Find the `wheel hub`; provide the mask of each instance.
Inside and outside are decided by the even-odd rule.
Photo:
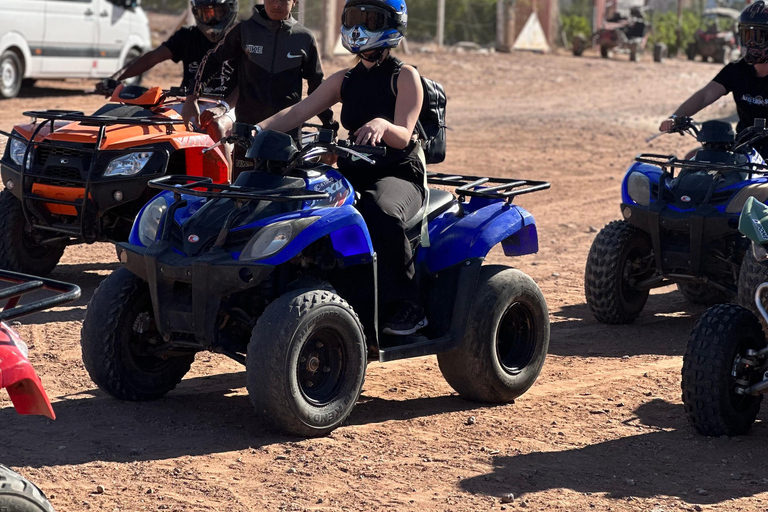
[[[2,64],[0,68],[0,74],[2,82],[2,87],[5,89],[12,89],[16,81],[17,72],[12,62],[5,60]]]
[[[536,337],[536,329],[533,315],[529,307],[521,303],[513,303],[505,312],[500,321],[496,338],[496,349],[499,362],[506,372],[514,375],[520,373],[530,362],[535,351]]]
[[[337,333],[331,329],[322,329],[309,338],[303,346],[299,355],[297,370],[297,381],[302,393],[306,399],[316,405],[324,405],[330,402],[336,397],[344,382],[345,362],[343,345]]]

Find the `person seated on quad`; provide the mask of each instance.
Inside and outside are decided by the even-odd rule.
[[[660,132],[668,132],[673,129],[675,117],[690,117],[728,93],[732,93],[737,108],[738,118],[737,132],[754,125],[755,119],[768,118],[768,10],[763,0],[759,0],[745,8],[739,17],[738,24],[742,45],[743,59],[728,64],[705,86],[681,104],[671,117],[662,122],[659,128]],[[753,144],[755,148],[763,157],[768,156],[768,140],[764,139]]]
[[[339,169],[361,195],[357,206],[369,229],[374,249],[378,256],[378,278],[380,302],[384,307],[383,333],[395,335],[411,335],[428,323],[417,293],[410,243],[405,230],[406,222],[418,213],[425,199],[424,180],[425,166],[423,150],[414,135],[423,99],[423,92],[419,74],[415,68],[404,64],[390,54],[403,38],[407,21],[407,8],[404,0],[347,0],[342,15],[342,45],[359,58],[356,66],[333,74],[302,102],[281,111],[256,125],[257,132],[266,129],[284,131],[294,129],[313,116],[341,101],[341,122],[355,144],[385,146],[387,150],[386,157],[376,157],[376,164],[340,157],[338,164]]]
[[[236,101],[239,122],[254,124],[300,101],[302,96],[302,79],[307,79],[309,95],[322,83],[324,75],[317,45],[312,32],[299,23],[290,14],[298,0],[265,0],[264,5],[255,6],[253,16],[229,30],[214,49],[206,55],[197,72],[194,87],[187,99],[181,115],[186,123],[198,115],[197,98],[204,92],[204,88],[215,75],[217,69],[228,61],[237,71],[239,92]],[[245,158],[245,149],[236,145],[234,155],[233,179],[243,170],[253,168],[253,161]],[[224,113],[224,107],[218,107],[199,114],[201,127]],[[324,125],[333,127],[333,111],[327,110],[319,116]],[[298,130],[293,135],[298,138]]]
[[[170,38],[155,49],[141,56],[130,64],[116,80],[122,81],[144,73],[160,63],[170,59],[175,63],[181,61],[183,65],[183,76],[180,87],[191,90],[198,67],[208,51],[214,48],[228,30],[237,22],[238,8],[238,0],[191,0],[191,6],[196,26],[180,28]],[[205,90],[205,94],[222,96],[227,115],[222,115],[205,128],[215,142],[230,131],[235,118],[234,113],[228,106],[228,101],[233,101],[236,96],[237,79],[234,68],[225,60],[216,71],[216,76]],[[216,105],[209,102],[206,107]]]

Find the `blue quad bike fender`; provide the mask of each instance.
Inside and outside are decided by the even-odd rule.
[[[538,240],[536,224],[532,215],[522,207],[495,200],[473,197],[469,203],[465,204],[465,216],[457,217],[449,212],[429,222],[430,247],[420,247],[416,262],[425,264],[430,272],[435,273],[462,262],[484,258],[495,245],[501,243],[506,256],[516,256],[536,253],[538,249]]]

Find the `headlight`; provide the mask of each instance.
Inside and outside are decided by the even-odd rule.
[[[768,260],[768,251],[760,244],[752,242],[752,251],[756,261],[761,262]]]
[[[304,229],[320,218],[318,217],[309,217],[301,219],[279,222],[265,227],[258,231],[249,241],[241,253],[239,260],[258,260],[275,254],[281,250]]]
[[[637,204],[644,206],[648,206],[650,202],[650,182],[647,176],[638,172],[632,172],[629,176],[627,183],[627,190],[630,197]]]
[[[140,172],[151,158],[154,152],[133,152],[118,157],[110,161],[104,173],[104,176],[131,176]]]
[[[139,220],[138,231],[139,238],[142,244],[147,247],[155,241],[159,225],[168,206],[164,197],[160,196],[150,202],[143,211]]]
[[[23,162],[25,152],[27,148],[27,144],[24,142],[15,138],[11,138],[10,143],[10,158],[16,165],[21,166]]]

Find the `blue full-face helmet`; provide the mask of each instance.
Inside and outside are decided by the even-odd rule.
[[[404,37],[407,21],[407,8],[404,0],[348,0],[343,10],[341,32],[343,46],[352,53],[357,54],[374,50],[382,50],[396,47]]]

